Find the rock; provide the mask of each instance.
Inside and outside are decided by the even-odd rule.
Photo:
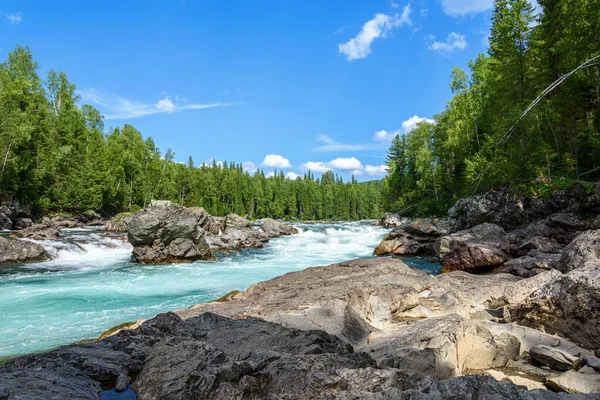
[[[590,268],[597,268],[600,264],[600,230],[591,230],[583,233],[576,237],[564,250],[556,268],[563,272],[568,272],[576,269],[589,267]]]
[[[600,349],[598,349],[595,351],[595,355],[600,358]]]
[[[431,256],[435,255],[432,238],[427,236],[428,237],[413,235],[400,228],[395,228],[391,233],[386,236],[374,251],[374,255],[382,256],[383,255],[411,255],[418,256],[422,255]]]
[[[448,212],[450,220],[454,230],[465,230],[484,223],[491,223],[496,224],[504,228],[513,228],[528,222],[523,201],[513,194],[506,191],[494,191],[483,194],[465,198],[458,200],[454,206]]]
[[[518,254],[522,256],[526,255],[532,251],[544,253],[553,253],[558,251],[562,248],[557,241],[551,238],[536,236],[524,242],[518,249]]]
[[[545,331],[553,334],[557,334],[570,339],[586,348],[596,348],[600,347],[600,294],[600,274],[597,267],[593,267],[576,269],[567,274],[560,274],[534,291],[529,297],[518,303],[510,305],[504,309],[504,315],[506,320]]]
[[[43,261],[49,258],[49,256],[42,246],[32,242],[12,239],[7,239],[3,237],[0,237],[0,264],[5,263],[13,263],[32,262]]]
[[[154,201],[146,208],[124,219],[124,223],[126,227],[128,240],[133,246],[133,256],[136,261],[146,263],[178,262],[210,259],[212,255],[209,246],[204,238],[205,232],[202,227],[208,219],[208,215],[202,208],[188,208],[166,201]]]
[[[18,217],[20,218],[17,218],[14,224],[14,228],[18,230],[24,229],[29,227],[33,225],[32,219],[28,218]]]
[[[546,386],[541,382],[531,379],[524,377],[513,375],[507,375],[506,380],[512,383],[519,388],[525,390],[546,390]]]
[[[595,370],[600,372],[600,358],[599,358],[593,356],[587,355],[582,357],[582,360],[584,364],[594,369]]]
[[[439,236],[448,233],[447,229],[441,225],[438,224],[437,221],[430,218],[419,218],[412,220],[402,224],[401,226],[407,233],[420,236]]]
[[[559,261],[561,256],[558,254],[536,253],[532,255],[527,255],[506,261],[503,268],[498,272],[508,273],[517,276],[528,278],[540,274],[540,273],[554,269]]]
[[[97,212],[93,210],[89,210],[87,211],[82,213],[77,216],[77,219],[83,223],[89,223],[95,221],[101,220],[102,219],[101,215]]]
[[[546,345],[536,345],[529,350],[532,361],[538,365],[550,367],[552,370],[565,371],[575,368],[579,366],[580,359],[566,351],[557,347],[553,347]]]
[[[126,373],[122,372],[121,372],[117,378],[115,386],[115,391],[117,392],[121,392],[126,391],[129,385],[129,379]]]
[[[8,209],[9,208],[2,206],[4,207],[0,207],[0,230],[12,230],[13,228],[13,222],[11,218],[12,212],[12,211]]]
[[[210,247],[215,252],[226,252],[237,251],[246,248],[262,248],[264,243],[268,241],[272,234],[278,236],[289,233],[297,232],[294,228],[274,220],[270,221],[265,220],[266,224],[265,229],[251,226],[251,222],[233,213],[227,215],[222,221],[222,225],[220,231],[216,234],[207,235],[206,240]]]
[[[578,234],[591,228],[591,224],[581,220],[576,214],[563,212],[555,214],[541,220],[537,220],[526,225],[514,229],[509,235],[511,242],[515,244],[519,247],[528,241],[537,237],[544,237],[554,239],[557,243],[557,250],[568,243],[575,238]],[[547,250],[545,252],[552,252]]]
[[[282,236],[287,236],[298,233],[298,230],[290,225],[270,218],[265,218],[260,227],[267,235],[270,238]]]
[[[123,233],[126,233],[127,229],[126,230],[125,219],[132,214],[126,213],[117,214],[117,215],[105,223],[105,230],[108,231]]]
[[[380,225],[386,228],[390,228],[399,227],[402,225],[410,222],[409,218],[402,217],[398,214],[395,213],[385,212],[380,222]]]
[[[497,380],[497,381],[501,381],[505,379],[506,378],[506,374],[500,371],[494,370],[488,370],[483,374],[486,376],[490,376]]]
[[[477,226],[467,231],[463,231],[441,237],[435,244],[435,248],[442,265],[442,271],[447,272],[457,270],[466,270],[489,269],[501,265],[510,258],[505,252],[509,247],[508,237],[503,229],[497,225],[486,223]]]
[[[225,218],[223,222],[223,230],[226,230],[230,228],[241,229],[250,227],[251,223],[250,221],[234,213],[229,213]]]
[[[600,375],[595,375],[579,373],[575,371],[568,371],[557,377],[552,377],[547,380],[546,385],[551,389],[557,391],[578,394],[595,393],[600,392]]]

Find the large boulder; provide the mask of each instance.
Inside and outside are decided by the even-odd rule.
[[[42,246],[32,242],[12,239],[7,239],[3,237],[0,237],[0,264],[7,263],[14,263],[33,262],[47,260],[49,256]]]
[[[557,269],[563,272],[567,272],[581,268],[600,268],[600,230],[591,230],[583,233],[576,237],[563,251],[560,260],[557,264]]]
[[[386,228],[390,228],[399,227],[411,221],[409,218],[403,217],[396,213],[386,212],[380,221],[380,225]]]
[[[201,208],[187,208],[168,201],[154,201],[146,208],[128,217],[124,221],[127,231],[127,237],[133,248],[133,256],[136,261],[146,263],[157,263],[190,261],[208,259],[212,258],[210,248],[205,239],[205,232],[202,227],[210,216]]]
[[[13,229],[12,210],[5,206],[1,206],[0,209],[0,230],[11,230]]]
[[[509,249],[510,245],[507,234],[499,225],[488,223],[475,226],[469,230],[459,232],[441,237],[435,244],[435,250],[442,264],[442,271],[446,272],[458,270],[480,270],[484,271],[501,265],[510,258],[506,253]]]
[[[500,191],[494,191],[458,200],[454,206],[449,211],[449,218],[454,230],[465,230],[484,223],[493,223],[505,228],[513,228],[528,222],[523,201],[517,196],[505,190]]]
[[[530,252],[530,254],[509,260],[505,262],[501,272],[508,273],[525,278],[529,278],[539,274],[556,268],[560,258],[560,254],[553,254]]]
[[[591,229],[592,225],[588,221],[582,220],[574,213],[556,213],[544,219],[535,221],[517,228],[510,232],[509,237],[512,243],[519,247],[531,240],[536,238],[543,237],[548,238],[555,241],[562,246],[553,246],[559,249],[563,247],[576,237],[581,232]]]
[[[430,256],[435,256],[434,245],[433,247],[434,242],[430,236],[413,235],[401,228],[396,228],[391,232],[385,236],[381,242],[374,251],[374,255],[380,256],[387,255],[394,255],[419,256],[423,255]]]
[[[566,337],[587,348],[600,348],[600,295],[600,271],[597,265],[587,268],[580,268],[572,271],[567,274],[560,274],[540,287],[524,300],[518,303],[508,306],[504,310],[505,320]]]
[[[270,238],[274,237],[287,236],[297,234],[298,230],[292,226],[288,224],[269,218],[265,218],[260,226],[260,227]]]

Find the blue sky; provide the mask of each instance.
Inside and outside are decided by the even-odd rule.
[[[256,1],[241,0],[185,1],[178,0],[55,2],[3,0],[0,4],[0,60],[18,44],[31,46],[42,76],[51,68],[65,71],[81,93],[83,102],[92,104],[104,113],[106,128],[131,123],[146,136],[152,136],[162,151],[172,147],[176,159],[185,162],[190,154],[197,164],[211,159],[243,162],[251,170],[258,165],[268,171],[282,168],[291,178],[309,168],[318,173],[331,168],[347,178],[353,172],[359,180],[378,179],[385,175],[384,160],[389,141],[395,132],[406,133],[420,118],[430,118],[444,108],[451,95],[448,84],[452,67],[466,68],[469,60],[486,50],[493,0],[329,1],[305,0]]]

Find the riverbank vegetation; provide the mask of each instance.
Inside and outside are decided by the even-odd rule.
[[[452,72],[450,86],[454,95],[442,112],[435,116],[434,123],[422,123],[408,135],[395,137],[388,152],[389,173],[385,180],[385,209],[412,214],[444,214],[457,199],[493,188],[508,186],[533,195],[566,187],[577,181],[594,181],[600,179],[600,59],[575,73],[550,92],[525,117],[519,118],[532,102],[552,84],[582,64],[600,54],[600,0],[540,0],[537,11],[527,0],[495,0],[488,55],[480,55],[469,63],[469,72],[456,68]]]
[[[175,162],[175,154],[169,149],[162,154],[150,137],[146,138],[131,125],[106,129],[101,112],[89,105],[80,105],[76,88],[64,72],[50,71],[44,81],[38,74],[38,67],[28,47],[17,47],[0,66],[0,197],[33,205],[39,214],[50,211],[77,212],[93,209],[114,213],[125,210],[133,211],[148,204],[153,199],[171,200],[187,206],[203,206],[211,215],[223,215],[233,212],[253,218],[267,217],[310,220],[314,219],[347,220],[378,218],[383,211],[381,205],[381,182],[344,182],[330,171],[317,178],[309,172],[300,179],[286,179],[281,171],[270,176],[260,169],[251,175],[238,163],[217,163],[196,165],[190,156],[187,164]]]

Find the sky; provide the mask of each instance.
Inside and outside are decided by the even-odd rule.
[[[51,1],[1,0],[0,5],[0,61],[17,45],[28,45],[40,66],[40,75],[45,76],[50,69],[65,71],[81,95],[81,102],[91,104],[104,113],[106,130],[130,123],[146,137],[151,135],[162,152],[171,147],[177,161],[186,162],[191,155],[197,165],[214,160],[243,162],[246,169],[282,170],[292,179],[309,169],[318,175],[330,169],[347,179],[353,174],[360,180],[381,179],[385,174],[385,155],[392,137],[409,132],[419,121],[433,118],[451,97],[449,83],[452,67],[467,69],[469,60],[486,51],[493,0],[354,0],[260,0],[225,0]]]

